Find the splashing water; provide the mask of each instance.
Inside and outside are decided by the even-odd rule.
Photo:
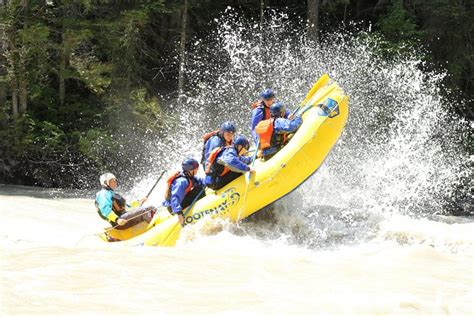
[[[165,157],[167,167],[175,167],[184,156],[200,157],[201,141],[199,136],[218,127],[224,120],[232,120],[238,127],[238,131],[249,136],[250,106],[263,88],[270,87],[276,91],[277,98],[292,109],[298,105],[314,82],[325,72],[341,85],[350,98],[350,112],[348,124],[341,138],[317,173],[292,194],[297,198],[288,197],[277,203],[278,214],[272,218],[279,234],[289,234],[293,240],[306,245],[325,245],[362,240],[376,236],[380,222],[394,215],[417,217],[443,213],[445,203],[450,200],[460,180],[468,176],[466,165],[469,158],[462,149],[462,139],[468,130],[468,124],[450,112],[449,100],[443,98],[440,89],[444,74],[424,72],[421,68],[422,62],[415,53],[389,59],[381,57],[378,53],[379,42],[369,34],[362,32],[358,34],[334,33],[325,35],[320,44],[307,43],[300,26],[291,23],[285,14],[275,12],[262,28],[258,22],[244,18],[230,9],[222,18],[214,20],[216,28],[208,37],[192,41],[188,57],[187,71],[188,87],[183,104],[174,104],[177,126],[170,123],[165,133],[168,137],[156,139],[148,145],[157,149],[155,157]],[[268,217],[262,225],[267,228]],[[266,237],[273,236],[267,229]]]

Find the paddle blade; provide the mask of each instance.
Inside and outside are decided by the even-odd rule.
[[[330,78],[328,74],[326,73],[320,77],[309,91],[306,96],[304,100],[303,99],[302,104],[304,104],[310,100],[311,98],[315,93],[318,90],[329,82]]]

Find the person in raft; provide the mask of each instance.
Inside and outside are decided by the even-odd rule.
[[[291,120],[283,117],[286,112],[282,103],[281,102],[277,102],[270,107],[271,119],[261,121],[254,130],[260,139],[259,148],[261,151],[261,155],[264,160],[267,160],[274,156],[287,142],[287,138],[288,134],[296,132],[296,131],[302,123],[301,117],[299,116]]]
[[[95,204],[98,213],[100,217],[108,222],[116,229],[122,230],[133,226],[143,221],[150,222],[157,210],[154,206],[144,207],[140,206],[129,211],[125,210],[131,206],[127,204],[125,199],[119,194],[114,191],[118,186],[116,177],[111,173],[106,173],[100,176],[100,184],[102,188],[96,195]],[[141,206],[147,199],[146,196],[139,201]]]
[[[205,169],[205,163],[207,160],[211,151],[218,147],[223,147],[230,146],[232,143],[236,129],[232,122],[226,121],[221,125],[220,129],[210,132],[206,134],[202,137],[204,142],[203,146],[201,163]]]
[[[253,168],[248,166],[251,162],[252,158],[244,155],[248,152],[249,146],[249,142],[247,138],[241,135],[240,135],[235,138],[232,146],[215,148],[210,154],[206,163],[206,168],[205,170],[206,174],[205,183],[210,189],[217,190],[223,187],[246,172],[254,172]]]
[[[169,212],[174,215],[178,215],[179,222],[182,226],[185,220],[183,210],[194,202],[205,196],[204,185],[204,179],[196,176],[198,172],[199,165],[198,161],[192,158],[187,158],[182,163],[182,171],[177,171],[167,179],[167,188],[165,192],[165,201],[163,202],[163,206],[167,207]]]
[[[272,104],[274,104],[276,98],[273,89],[267,88],[260,93],[260,98],[255,102],[251,104],[252,111],[251,120],[251,131],[255,144],[259,143],[258,142],[258,136],[255,131],[255,127],[263,120],[267,120],[270,119],[270,108]],[[283,117],[287,118],[290,116],[290,112],[291,111],[287,110]]]

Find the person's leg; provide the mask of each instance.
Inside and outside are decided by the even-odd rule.
[[[217,187],[213,190],[218,190],[242,175],[244,173],[235,172],[231,171],[222,177],[218,177],[216,183],[215,187]]]
[[[183,210],[191,204],[195,199],[197,200],[196,201],[202,198],[206,195],[203,187],[199,186],[197,186],[187,194],[186,194],[182,202],[181,201],[181,206]],[[196,199],[197,195],[200,194],[198,198]]]
[[[116,229],[120,229],[121,230],[126,229],[138,224],[143,221],[150,222],[153,216],[156,211],[156,208],[152,206],[148,207],[139,207],[131,211],[127,212],[120,216],[121,219],[124,219],[128,221],[125,225],[117,226]]]

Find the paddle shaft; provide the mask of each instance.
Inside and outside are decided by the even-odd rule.
[[[251,167],[253,167],[256,159],[256,157],[258,153],[260,141],[260,137],[259,137],[257,142],[255,151],[253,155],[252,154],[252,158]],[[250,172],[247,172],[249,173],[245,176],[249,175],[248,176],[247,182],[248,182],[249,179],[250,181]],[[247,189],[249,184],[249,183],[247,183],[247,184]]]
[[[196,196],[192,202],[187,208],[187,210],[183,213],[183,217],[185,221],[187,215],[203,192],[204,192],[205,188],[204,186],[199,193]],[[166,241],[175,229],[179,226],[184,227],[184,223],[183,225],[177,225],[179,224],[179,220],[175,225],[170,231],[166,238],[162,239],[163,242],[167,242]]]
[[[165,173],[165,171],[162,171],[162,172],[157,180],[146,196],[147,199],[151,194],[154,189],[161,179]],[[144,202],[142,202],[141,201],[140,206],[142,206]]]
[[[318,79],[307,94],[305,98],[301,103],[291,114],[293,117],[301,108],[301,106],[305,104],[315,93],[318,90],[329,81],[329,77],[327,73],[325,73]]]

